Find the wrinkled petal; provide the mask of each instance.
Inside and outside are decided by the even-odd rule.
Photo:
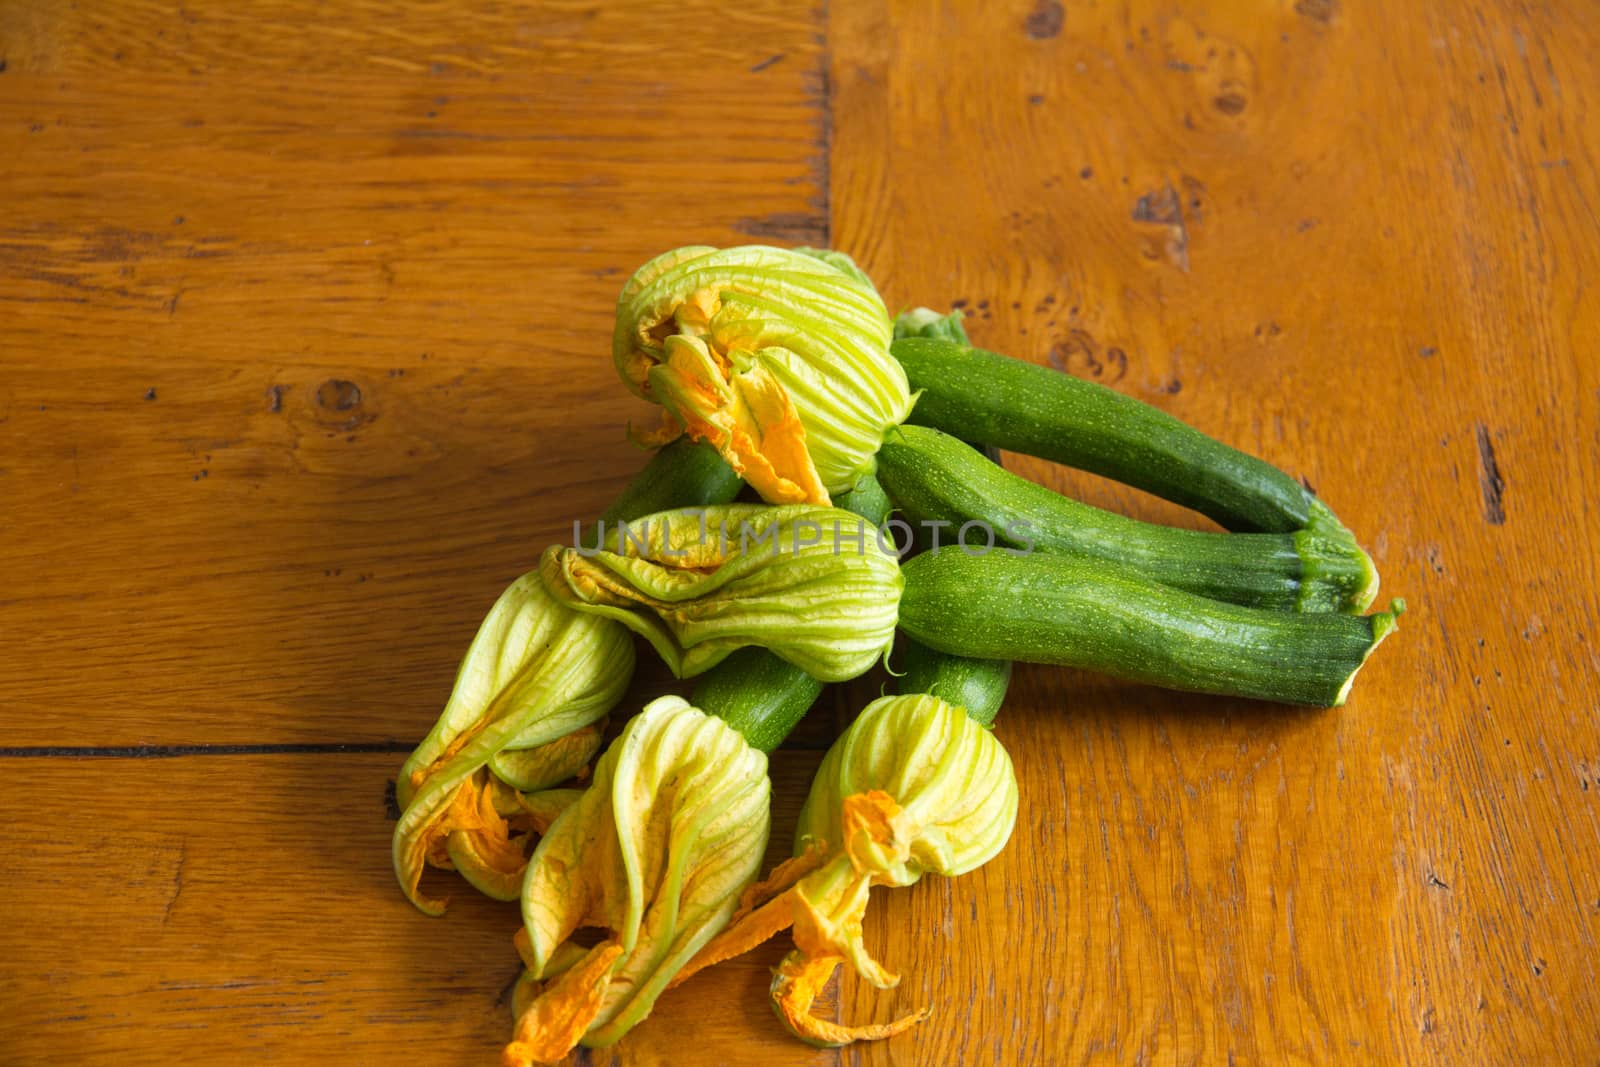
[[[836,956],[807,957],[803,952],[791,952],[775,971],[770,990],[774,1009],[792,1034],[809,1044],[820,1047],[837,1047],[857,1041],[883,1040],[901,1033],[927,1018],[931,1009],[923,1008],[890,1023],[848,1026],[817,1018],[811,1014],[810,1008],[842,960]]]
[[[634,661],[633,645],[626,628],[611,620],[572,610],[550,595],[536,571],[519,578],[494,605],[464,658],[449,702],[433,730],[406,762],[396,785],[403,812],[392,837],[396,876],[409,899],[429,915],[441,913],[445,901],[419,893],[423,866],[454,867],[448,842],[461,830],[470,836],[455,839],[454,849],[470,879],[496,894],[506,891],[512,847],[508,828],[494,821],[492,777],[486,769],[500,752],[513,745],[536,754],[507,758],[505,772],[531,788],[555,783],[587,762],[600,740],[598,723],[621,696],[631,677]]]
[[[524,1067],[558,1061],[574,1047],[599,1013],[609,984],[613,967],[625,950],[615,942],[607,942],[594,948],[581,963],[564,972],[534,998],[518,1018],[513,1041],[503,1050],[502,1063],[507,1067]]]
[[[492,899],[509,902],[517,900],[527,860],[525,839],[521,837],[502,836],[476,831],[454,831],[447,838],[446,851],[451,866],[477,890]]]
[[[867,277],[847,256],[834,252],[753,246],[725,249],[691,245],[654,258],[628,279],[619,298],[613,355],[620,378],[639,396],[662,404],[690,435],[709,441],[771,503],[828,503],[830,493],[845,492],[874,467],[874,457],[887,429],[904,421],[912,405],[904,372],[887,350],[893,332],[883,302]]]
[[[403,890],[411,901],[425,913],[437,915],[443,912],[446,900],[421,893],[419,886],[424,867],[429,864],[448,869],[452,866],[446,847],[448,837],[459,830],[485,830],[492,834],[502,833],[503,821],[488,798],[488,776],[482,772],[470,774],[455,784],[450,791],[429,806],[427,818],[414,820],[414,825],[408,825],[405,813],[396,831],[394,863]]]
[[[546,833],[557,817],[581,797],[583,789],[548,789],[533,793],[516,793],[516,799],[528,818],[533,831],[542,835]]]
[[[704,969],[747,952],[794,924],[797,898],[793,890],[794,884],[826,858],[820,851],[813,850],[782,863],[769,878],[747,889],[741,897],[740,907],[730,920],[727,929],[707,943],[671,981],[668,988],[676,987]]]
[[[861,977],[884,989],[900,981],[868,954],[861,929],[873,885],[909,886],[929,871],[952,876],[972,869],[993,856],[1011,835],[1017,807],[1017,785],[1009,757],[993,735],[953,706],[931,695],[886,697],[870,704],[828,750],[801,813],[796,855],[748,895],[734,921],[681,972],[683,977],[754,947],[788,925],[797,949],[785,960],[772,987],[775,1008],[797,1037],[827,1045],[892,1036],[927,1016],[924,1010],[885,1026],[846,1027],[810,1017],[811,1003],[839,962],[848,961]]]
[[[553,741],[532,747],[518,747],[514,741],[491,758],[490,766],[496,777],[515,789],[526,792],[538,792],[575,777],[582,777],[603,742],[607,718],[603,718]]]
[[[836,509],[807,506],[724,505],[657,513],[609,532],[604,550],[552,548],[541,559],[541,572],[552,595],[572,608],[618,621],[647,639],[677,676],[686,677],[705,671],[739,648],[758,644],[822,681],[843,681],[865,672],[892,644],[902,582],[893,548],[879,541],[877,531],[858,516]]]
[[[491,607],[460,664],[451,695],[432,731],[408,758],[397,781],[397,801],[406,809],[429,774],[470,744],[478,732],[498,725],[502,744],[528,749],[552,741],[602,717],[617,697],[606,699],[608,686],[596,684],[596,673],[624,688],[631,673],[631,659],[616,659],[631,654],[631,643],[591,617],[575,616],[551,598],[536,569],[516,579]]]
[[[480,796],[479,805],[488,797],[493,812],[481,812],[474,827],[448,829],[445,845],[446,861],[436,865],[452,867],[479,891],[495,900],[512,901],[519,898],[529,856],[536,837],[544,832],[557,816],[581,794],[579,790],[546,790],[536,793],[521,793],[495,778]]]
[[[518,1041],[545,1052],[568,1050],[578,1040],[595,1046],[612,1043],[647,1014],[662,990],[684,964],[724,926],[758,871],[769,828],[769,788],[765,755],[749,747],[735,730],[673,696],[653,701],[629,723],[596,765],[593,785],[551,825],[531,859],[522,894],[525,936],[518,946],[530,971],[544,975],[567,950],[573,933],[584,927],[602,927],[619,950],[609,962],[595,1009],[581,1029],[574,1030],[570,1011],[549,1012],[540,1006],[561,987],[559,982],[531,1001],[518,1026]]]
[[[769,369],[758,365],[730,377],[727,361],[715,358],[703,339],[675,334],[664,341],[663,362],[649,369],[648,380],[653,395],[661,399],[691,436],[709,442],[769,503],[829,503],[829,494],[819,479],[806,447],[806,429],[789,395]]]
[[[952,877],[982,865],[1004,846],[1014,825],[1018,798],[1015,776],[1008,753],[992,734],[971,720],[963,711],[934,696],[915,694],[880,699],[870,704],[828,752],[815,777],[796,830],[796,849],[801,852],[809,840],[846,842],[857,862],[876,870],[876,884],[910,885],[928,870]],[[881,810],[873,815],[866,806],[846,806],[846,796],[884,793],[903,811],[891,832],[864,833],[869,824],[888,818]]]

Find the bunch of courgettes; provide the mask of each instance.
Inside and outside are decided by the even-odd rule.
[[[947,654],[1067,665],[1172,688],[1319,706],[1341,705],[1366,657],[1393,628],[1404,603],[1366,617],[1379,580],[1369,556],[1330,510],[1293,478],[1147,405],[1102,386],[970,346],[956,314],[941,320],[921,310],[900,317],[891,351],[920,395],[907,425],[889,436],[879,454],[877,477],[895,507],[918,522],[943,520],[953,531],[972,521],[997,534],[1003,548],[978,555],[959,550],[925,554],[906,564],[900,627],[913,639]],[[1201,512],[1232,532],[1209,533],[1143,523],[1081,504],[1005,471],[967,442],[1045,458],[1102,475]]]
[[[1286,473],[1135,399],[1103,386],[971,346],[957,313],[942,317],[922,309],[900,316],[891,350],[918,398],[907,424],[889,431],[877,455],[875,472],[839,501],[880,524],[893,512],[914,529],[983,530],[982,543],[951,542],[906,561],[900,615],[906,660],[897,690],[941,694],[991,722],[1009,680],[1011,661],[1065,665],[1170,688],[1324,707],[1343,704],[1366,657],[1394,628],[1403,600],[1384,612],[1362,615],[1376,597],[1379,579],[1370,557],[1324,504]],[[1205,532],[1142,522],[1082,504],[1003,469],[999,449],[1041,457],[1119,481],[1209,516],[1228,532]],[[706,697],[714,706],[723,693],[746,692],[734,679],[748,672],[752,689],[792,690],[796,680],[757,651],[727,665]]]
[[[677,981],[793,925],[797,947],[774,977],[773,1004],[798,1037],[824,1045],[891,1036],[921,1016],[859,1029],[810,1017],[811,1001],[841,959],[880,987],[897,980],[867,956],[859,935],[869,887],[970,870],[1002,848],[1015,818],[1018,791],[1008,755],[988,730],[1004,699],[1013,661],[1066,665],[1171,688],[1317,706],[1337,706],[1404,606],[1365,616],[1379,585],[1371,560],[1333,513],[1293,478],[1147,405],[1100,386],[972,347],[958,317],[919,309],[891,322],[870,280],[845,256],[825,251],[691,246],[656,257],[632,276],[620,295],[613,356],[624,384],[664,408],[660,429],[634,436],[662,446],[595,526],[575,526],[573,547],[555,546],[495,604],[468,653],[444,715],[403,769],[393,858],[403,889],[426,912],[443,910],[417,888],[424,865],[456,869],[485,894],[523,902],[516,1032],[504,1062],[527,1065],[619,1039]],[[768,830],[766,760],[822,693],[887,653],[899,628],[893,697],[872,703],[831,749],[805,806],[793,859],[754,885]],[[998,449],[1040,457],[1115,479],[1210,516],[1223,532],[1186,531],[1136,521],[1073,501],[1003,469]],[[561,788],[561,780],[599,753],[606,717],[622,698],[635,661],[627,631],[644,637],[693,691],[650,702],[596,762],[592,789]],[[706,541],[706,515],[757,524],[794,558]],[[948,532],[947,542],[911,537],[919,551],[905,559],[886,540],[856,538],[853,562],[838,523],[853,514],[869,527]],[[586,947],[569,939],[578,927],[602,926],[609,937]],[[765,504],[734,502],[747,485]]]

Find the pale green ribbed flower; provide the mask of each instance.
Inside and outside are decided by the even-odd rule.
[[[599,750],[604,719],[628,685],[634,665],[633,643],[627,629],[615,621],[569,609],[548,593],[536,571],[515,581],[489,611],[461,664],[452,694],[435,727],[405,762],[395,787],[403,811],[393,836],[393,864],[405,894],[423,911],[438,915],[445,902],[421,895],[418,886],[425,864],[461,870],[475,886],[493,895],[513,898],[524,859],[523,841],[512,832],[541,829],[555,813],[546,802],[515,797],[516,790],[543,790],[571,776]]]
[[[874,457],[888,428],[903,422],[913,406],[904,371],[889,353],[891,325],[882,301],[866,275],[841,253],[753,246],[724,249],[691,245],[658,256],[636,271],[619,296],[613,360],[630,390],[667,408],[661,438],[684,433],[711,442],[768,503],[826,503],[875,469]]]
[[[680,981],[704,967],[742,953],[791,925],[797,948],[780,965],[772,986],[775,1008],[795,1034],[815,1044],[832,1045],[890,1036],[926,1016],[923,1012],[880,1026],[850,1027],[813,1018],[809,1007],[838,964],[846,959],[865,978],[884,989],[899,981],[870,957],[863,944],[861,924],[872,885],[908,886],[929,872],[951,876],[970,871],[994,856],[1009,838],[1015,821],[1019,793],[1011,761],[997,739],[958,708],[930,695],[885,697],[870,704],[830,749],[816,775],[797,829],[796,856],[746,895],[734,923],[680,973]]]
[[[680,968],[724,926],[737,907],[740,894],[758,874],[770,824],[767,758],[725,723],[670,695],[652,702],[630,722],[596,765],[593,784],[550,828],[531,858],[522,896],[524,923],[518,946],[529,969],[518,996],[516,1033],[503,1058],[512,1067],[561,1059],[575,1044],[610,1045],[649,1013],[657,997]],[[570,936],[584,926],[604,928],[605,939],[587,950],[574,945]]]
[[[704,672],[741,646],[760,645],[824,682],[844,681],[865,672],[892,644],[902,581],[893,547],[880,539],[877,529],[849,511],[806,505],[735,505],[661,512],[608,532],[605,551],[551,547],[540,562],[545,585],[558,600],[580,611],[615,618],[648,639],[679,678]]]

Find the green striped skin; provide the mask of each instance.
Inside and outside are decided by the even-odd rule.
[[[728,503],[737,497],[744,483],[711,445],[680,437],[659,449],[600,517],[608,533],[620,522],[630,522],[654,513],[680,507],[694,507]],[[592,524],[584,529],[581,543],[591,546],[599,544],[599,530]]]
[[[870,474],[862,477],[850,492],[839,495],[834,501],[834,506],[854,513],[875,526],[881,526],[888,517],[892,506],[889,497],[878,479]]]
[[[1371,616],[1281,613],[1227,604],[1162,586],[1110,564],[1042,553],[1024,556],[995,552],[979,557],[949,549],[913,558],[901,567],[905,582],[898,623],[906,635],[937,650],[963,656],[1065,665],[1170,688],[1317,706],[1341,705],[1365,658],[1393,628],[1404,603],[1396,601],[1391,611]]]
[[[823,688],[823,683],[764,648],[751,646],[734,652],[719,664],[699,677],[690,698],[692,705],[725,721],[740,733],[751,746],[763,752],[771,752],[784,740],[815,703]]]
[[[900,643],[903,673],[895,681],[895,690],[904,695],[927,693],[966,710],[968,717],[984,727],[992,726],[1007,693],[1012,672],[1012,663],[1005,659],[978,659],[936,651],[921,643],[902,637]]]
[[[1237,534],[1195,531],[1141,522],[1077,502],[1002,469],[969,445],[934,429],[909,425],[892,434],[880,451],[878,477],[907,521],[916,526],[931,518],[952,523],[943,540],[952,544],[963,523],[979,522],[994,532],[996,544],[1016,549],[1067,554],[1119,564],[1153,581],[1216,599],[1270,610],[1359,613],[1367,608],[1376,592],[1376,575],[1369,558],[1347,534],[1316,532]],[[977,527],[967,543],[977,547],[988,543],[985,528]]]
[[[1307,527],[1314,499],[1297,481],[1269,464],[1224,445],[1162,411],[1100,385],[1029,363],[936,337],[908,337],[894,342],[890,351],[905,369],[912,391],[921,393],[909,420],[969,441],[1048,459],[1108,477],[1201,512],[1231,531],[1291,532]]]

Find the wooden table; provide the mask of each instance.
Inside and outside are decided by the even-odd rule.
[[[847,978],[824,1011],[854,1022],[934,1006],[914,1035],[834,1053],[789,1042],[764,1003],[777,946],[695,979],[613,1050],[579,1054],[587,1063],[1595,1063],[1600,892],[1600,613],[1597,609],[1600,459],[1600,29],[1584,4],[1282,0],[1278,3],[835,3],[825,12],[764,0],[635,4],[358,2],[12,2],[0,11],[0,786],[1,790],[0,1063],[491,1063],[508,1030],[514,911],[459,889],[448,917],[429,921],[400,899],[389,870],[385,785],[437,712],[474,625],[503,584],[605,502],[642,462],[620,431],[648,411],[623,397],[606,352],[619,283],[650,254],[685,242],[831,244],[859,257],[894,306],[961,304],[980,343],[1111,384],[1306,477],[1366,542],[1409,614],[1342,710],[1313,712],[1164,693],[1048,669],[1020,669],[999,735],[1015,757],[1024,798],[1014,840],[986,869],[875,898],[868,942],[906,981],[887,995]],[[776,764],[782,840],[826,738],[870,693],[838,693]],[[1176,523],[1193,517],[1105,483],[1017,460],[1015,468],[1093,501]]]

